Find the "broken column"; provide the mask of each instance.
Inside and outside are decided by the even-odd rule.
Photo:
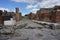
[[[20,21],[21,19],[21,13],[19,13],[19,8],[16,8],[16,21]]]

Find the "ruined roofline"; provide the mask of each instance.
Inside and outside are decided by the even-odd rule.
[[[52,10],[54,8],[42,8],[39,10]]]

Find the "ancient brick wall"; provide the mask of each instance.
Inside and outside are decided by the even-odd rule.
[[[41,8],[40,11],[37,12],[39,20],[42,21],[50,21],[50,13],[52,10],[52,8]]]
[[[57,11],[56,14],[56,22],[60,22],[60,11]]]
[[[42,21],[48,21],[49,23],[50,19],[50,14],[48,13],[43,13],[42,17]]]
[[[55,6],[53,10],[52,17],[51,21],[52,19],[52,22],[59,23],[60,23],[60,6]]]

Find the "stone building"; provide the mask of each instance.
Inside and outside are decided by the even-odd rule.
[[[51,18],[52,22],[59,23],[60,23],[60,6],[55,6],[53,9],[53,13],[52,11]]]
[[[51,22],[60,23],[60,6],[56,6],[52,8],[41,8],[41,9],[37,11],[36,15],[35,19],[36,17],[36,20],[42,21],[46,21]]]
[[[48,13],[43,13],[42,16],[42,21],[45,21],[50,22],[50,14]]]
[[[29,18],[32,19],[40,21],[44,21],[51,22],[60,23],[60,6],[56,6],[52,8],[42,8],[39,10],[38,10],[36,14],[31,13],[29,14]]]
[[[50,21],[50,14],[52,10],[52,8],[42,8],[38,11],[37,11],[36,15],[36,19],[42,21]]]
[[[16,21],[20,21],[21,19],[21,13],[19,13],[19,8],[16,8],[16,16],[15,14],[16,18]]]
[[[11,20],[9,19],[14,17],[13,16],[5,10],[4,9],[3,15],[2,15],[4,19],[4,21],[7,20]]]
[[[12,17],[13,19],[12,15],[5,10],[4,11],[4,12],[0,10],[0,26],[3,25],[7,24],[5,23],[10,24],[8,23],[7,23]],[[6,23],[6,21],[7,21],[7,22]]]
[[[4,10],[3,14],[2,14],[4,22],[4,25],[15,25],[16,21],[14,20],[13,19],[13,14],[12,16],[13,12],[11,15],[11,12],[6,12],[8,11]]]
[[[12,17],[15,21],[15,13],[13,12],[8,12],[9,15],[12,16]]]
[[[51,13],[52,9],[53,8],[41,8],[40,11],[40,16],[41,14],[40,19],[42,21],[46,21],[50,22],[51,21],[50,18]]]
[[[31,12],[28,16],[29,19],[34,20],[35,20],[35,14]]]

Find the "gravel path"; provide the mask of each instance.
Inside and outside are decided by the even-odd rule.
[[[28,19],[24,19],[22,20],[18,22],[17,21],[17,26],[24,24],[28,24],[27,25],[26,27],[30,27],[28,26],[33,27],[45,27],[42,25],[38,25],[40,24],[35,23],[32,21]]]

